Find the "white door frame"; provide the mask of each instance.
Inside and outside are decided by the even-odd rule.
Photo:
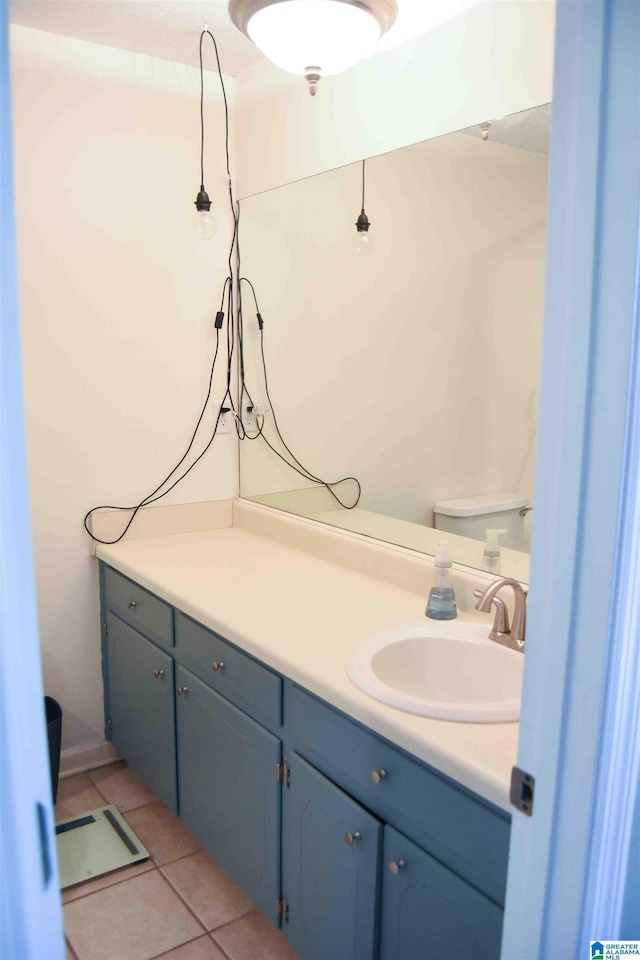
[[[0,0],[0,956],[9,960],[62,960],[66,956],[63,932],[42,683],[29,510],[23,408],[16,261],[7,10],[6,0]]]
[[[632,834],[640,765],[640,642],[638,626],[640,504],[638,494],[640,423],[638,276],[640,185],[640,5],[634,0],[559,0],[557,22],[549,197],[549,223],[544,345],[532,547],[530,605],[518,765],[536,778],[532,817],[514,809],[502,957],[569,960],[590,957],[588,941],[640,937],[640,903],[633,904],[627,893],[638,881],[637,838]]]

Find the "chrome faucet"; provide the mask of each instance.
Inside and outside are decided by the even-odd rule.
[[[474,591],[474,596],[479,599],[474,608],[481,612],[489,612],[492,602],[497,607],[493,627],[489,635],[490,639],[516,650],[523,652],[525,644],[526,612],[526,593],[519,582],[510,578],[500,578],[489,586],[484,592],[479,590]],[[503,599],[495,595],[505,586],[512,586],[514,593],[514,605],[513,622],[510,628],[507,609]]]

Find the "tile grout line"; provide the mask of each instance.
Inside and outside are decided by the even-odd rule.
[[[152,855],[149,856],[148,860],[152,865],[151,869],[137,873],[132,876],[128,875],[120,878],[111,883],[92,891],[88,891],[79,895],[66,903],[69,904],[85,898],[106,889],[117,886],[143,875],[146,873],[151,873],[155,870],[159,871],[167,882],[176,890],[162,871],[162,867],[171,865],[189,857],[194,855],[194,852],[183,854],[183,855],[173,860],[168,861],[164,864],[160,865],[153,859]],[[100,878],[95,877],[82,882],[90,883]],[[138,863],[145,863],[148,861],[140,861]],[[130,866],[135,866],[138,864],[134,864]],[[124,868],[129,870],[129,867]],[[65,907],[67,904],[63,904]]]
[[[77,960],[77,956],[68,937],[65,932],[65,944],[67,951],[71,956],[72,960]]]
[[[161,954],[160,954],[148,959],[151,960],[162,960],[162,957],[165,957],[174,951],[193,943],[202,938],[202,935],[199,936],[183,943]],[[217,947],[227,960],[233,960],[227,952],[221,948],[217,942],[213,941],[215,946]],[[204,936],[211,940],[211,935],[207,932]]]
[[[174,885],[169,877],[165,875],[161,867],[159,867],[160,872],[165,880],[180,899],[190,911],[202,926],[204,926],[203,922],[199,919],[175,885]],[[228,921],[215,927],[210,930],[205,928],[205,932],[209,935],[213,930],[217,930],[257,910],[257,907],[252,903],[251,909],[232,920]],[[178,859],[184,859],[195,854],[189,854],[184,857]],[[171,864],[179,861],[170,861]]]
[[[77,900],[71,901],[63,906],[69,905],[93,895],[101,893],[105,890],[121,885],[126,882],[137,879],[140,877],[150,875],[156,871],[159,875],[176,895],[200,927],[202,931],[198,935],[180,943],[175,945],[162,953],[146,959],[149,960],[154,960],[197,940],[204,936],[209,936],[209,932],[194,912],[189,906],[184,899],[164,875],[159,867],[156,865],[154,869],[146,871],[133,877],[129,877],[108,886],[95,891],[91,894],[87,894],[83,897],[78,897]],[[65,934],[65,939],[68,945],[72,950],[74,956],[74,960],[78,960],[70,942]],[[113,960],[120,960],[120,958],[113,958]]]
[[[77,896],[63,904],[63,907],[92,895],[117,886],[134,879],[147,873],[153,873],[154,870],[159,870],[159,868],[154,862],[150,856],[149,858],[150,862],[154,864],[151,869],[139,872],[134,875],[130,875],[124,876],[110,884],[106,884],[98,889],[92,891],[88,891]],[[90,883],[101,878],[99,877],[107,875],[100,875],[97,877],[88,879],[81,882]],[[139,863],[144,863],[147,861],[139,861]],[[133,864],[131,866],[135,866],[138,864]],[[125,869],[129,869],[128,865]],[[81,884],[76,885],[80,886]]]
[[[262,917],[264,917],[269,923],[269,919],[254,905],[250,910],[231,920],[226,921],[213,928],[208,932],[215,938],[215,934],[234,923],[240,920],[245,919],[253,913],[257,913]]]

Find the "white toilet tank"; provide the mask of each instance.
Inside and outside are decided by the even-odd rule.
[[[506,493],[473,496],[437,502],[434,507],[436,529],[479,540],[485,541],[487,529],[503,528],[506,532],[500,536],[500,545],[522,551],[524,547],[524,515],[520,512],[529,506],[529,498],[520,494]]]

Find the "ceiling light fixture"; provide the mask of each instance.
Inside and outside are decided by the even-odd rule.
[[[342,72],[374,53],[381,37],[393,24],[397,15],[397,0],[229,0],[228,12],[232,21],[274,64],[291,73],[306,77],[312,97],[316,94],[318,82],[322,77]]]

